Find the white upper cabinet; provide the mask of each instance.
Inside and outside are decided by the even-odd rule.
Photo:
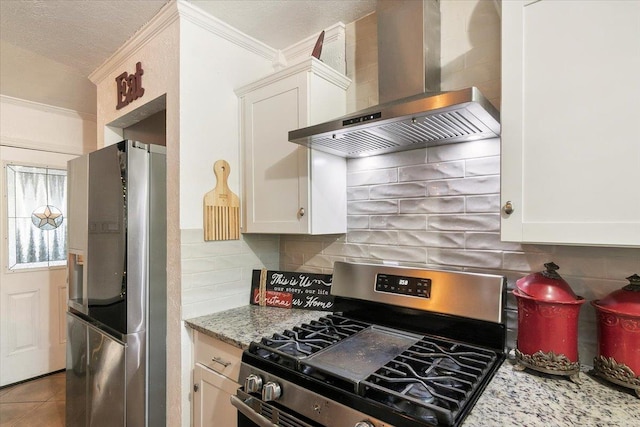
[[[640,1],[503,1],[502,4],[502,207],[502,240],[515,242],[640,247],[640,133],[636,127],[640,125]],[[510,215],[504,211],[508,201],[514,210]]]
[[[273,74],[259,81],[240,88],[236,92],[240,98],[243,177],[242,211],[243,215],[243,232],[253,233],[300,234],[329,234],[346,232],[346,159],[306,148],[288,141],[288,131],[324,122],[346,113],[346,90],[351,80],[313,57],[303,62]]]

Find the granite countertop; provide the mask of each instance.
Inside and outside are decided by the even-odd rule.
[[[490,426],[543,426],[547,427],[564,426],[617,426],[621,427],[640,426],[640,401],[630,389],[625,389],[595,378],[585,370],[579,375],[582,382],[579,386],[564,377],[542,374],[528,370],[520,372],[514,370],[511,361],[507,360],[499,369],[463,423],[463,427]],[[246,349],[250,342],[305,322],[311,321],[328,314],[327,312],[251,306],[238,308],[186,320],[187,325],[194,329],[235,346]]]

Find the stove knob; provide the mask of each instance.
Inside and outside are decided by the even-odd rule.
[[[281,395],[281,388],[279,384],[274,382],[267,382],[264,386],[262,390],[262,400],[267,401],[274,401],[278,399]]]
[[[254,374],[250,374],[245,380],[245,392],[250,393],[254,393],[259,392],[262,388],[262,382],[263,384],[262,378],[258,375]]]
[[[361,422],[357,422],[354,427],[375,427],[371,422],[367,421],[359,421]]]

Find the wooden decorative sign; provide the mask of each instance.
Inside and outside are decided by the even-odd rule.
[[[115,78],[117,89],[117,102],[116,109],[118,110],[126,106],[131,102],[143,96],[145,90],[142,86],[142,75],[144,74],[144,70],[142,69],[141,62],[136,63],[136,72],[133,74],[129,74],[126,71]]]
[[[333,311],[334,297],[330,295],[332,280],[332,275],[292,272],[272,271],[264,270],[253,270],[250,303],[263,306],[328,311]]]

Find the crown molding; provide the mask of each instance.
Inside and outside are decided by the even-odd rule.
[[[267,76],[257,81],[236,89],[235,92],[237,96],[242,96],[250,92],[278,81],[284,79],[302,72],[310,72],[332,83],[341,88],[346,90],[351,83],[350,79],[344,75],[316,58],[309,56],[308,58]]]
[[[178,6],[180,17],[185,19],[190,22],[242,48],[269,60],[273,60],[277,55],[278,51],[262,42],[243,33],[226,23],[188,2],[178,1]]]
[[[66,116],[72,118],[95,122],[97,121],[97,116],[92,114],[82,112],[74,110],[36,102],[4,95],[0,95],[0,103],[10,104],[13,105],[38,110],[43,112]]]
[[[123,65],[137,52],[179,18],[178,4],[183,2],[170,1],[146,24],[139,30],[110,57],[101,65],[88,76],[89,80],[97,85],[103,81],[106,77],[122,68]]]
[[[39,151],[67,155],[80,155],[84,154],[84,147],[72,147],[65,145],[48,142],[44,143],[43,142],[29,139],[10,137],[2,136],[1,139],[0,146],[19,149]]]
[[[89,75],[90,81],[97,85],[108,76],[121,69],[131,57],[164,30],[177,20],[183,19],[200,27],[240,47],[272,61],[277,57],[278,51],[255,39],[243,33],[186,1],[176,0],[168,3],[146,24],[96,70]]]
[[[307,57],[311,55],[319,34],[317,35],[311,36],[282,50],[284,57],[290,62],[297,62],[296,58],[303,56]],[[329,44],[333,42],[344,40],[345,36],[346,26],[341,21],[323,30],[325,31],[323,45]]]

